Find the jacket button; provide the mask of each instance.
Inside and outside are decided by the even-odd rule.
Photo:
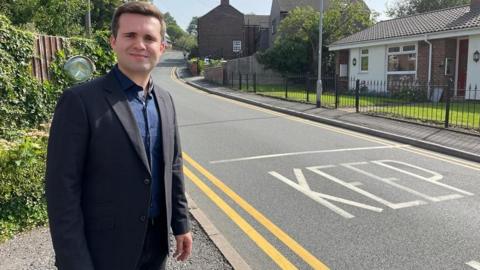
[[[144,215],[140,216],[140,218],[139,218],[141,222],[145,222],[146,218],[146,216],[142,216]]]
[[[151,182],[151,180],[147,178],[145,180],[144,178],[144,183],[145,185],[149,185]]]

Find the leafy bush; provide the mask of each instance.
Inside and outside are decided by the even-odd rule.
[[[392,97],[411,102],[418,102],[427,101],[428,99],[425,89],[420,88],[422,87],[408,86],[402,86],[398,91],[394,91],[392,95]]]
[[[0,15],[0,48],[0,137],[4,137],[4,135],[8,130],[32,128],[47,120],[49,114],[46,109],[47,105],[47,92],[44,91],[41,83],[36,80],[31,74],[31,60],[33,56],[35,36],[31,33],[19,30],[11,26],[9,20],[5,17]]]
[[[46,224],[47,220],[46,207],[44,193],[44,168],[46,152],[47,139],[46,132],[40,132],[36,131],[25,135],[23,138],[13,142],[9,142],[5,140],[0,140],[0,217],[0,242],[2,242],[19,232],[24,231],[37,226]]]
[[[52,83],[55,88],[53,91],[57,97],[66,88],[70,87],[73,83],[64,71],[63,66],[70,57],[77,55],[82,55],[87,57],[95,63],[96,70],[93,76],[96,77],[108,73],[116,61],[116,58],[114,53],[110,46],[109,39],[109,31],[97,31],[94,35],[93,39],[77,38],[69,38],[64,44],[64,49],[57,52],[55,56],[55,60],[51,63],[50,68],[52,79]]]
[[[97,32],[93,39],[75,38],[66,39],[64,50],[59,51],[50,67],[51,80],[46,82],[42,83],[32,76],[31,61],[34,51],[35,37],[32,33],[21,31],[13,27],[5,16],[0,15],[0,168],[0,242],[4,241],[19,232],[47,223],[46,204],[44,196],[44,178],[47,138],[47,131],[25,131],[39,128],[50,119],[59,96],[64,90],[74,84],[63,71],[63,66],[69,57],[76,55],[84,55],[93,60],[96,66],[96,72],[94,76],[102,75],[109,71],[115,61],[115,57],[110,48],[108,37],[108,32]]]

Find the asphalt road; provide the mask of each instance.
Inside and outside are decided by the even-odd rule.
[[[457,159],[389,141],[269,111],[201,92],[173,78],[172,69],[180,64],[181,53],[169,52],[164,55],[161,66],[153,72],[155,81],[172,93],[178,114],[187,178],[187,191],[225,237],[253,269],[480,269],[480,198],[480,164]]]

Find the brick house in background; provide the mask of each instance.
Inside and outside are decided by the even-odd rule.
[[[250,55],[261,49],[265,49],[268,45],[268,25],[269,23],[268,16],[250,15],[245,15],[229,4],[229,0],[221,0],[221,4],[209,12],[198,19],[198,35],[199,57],[205,57],[231,59]]]
[[[244,15],[244,28],[245,34],[244,38],[246,46],[244,47],[246,57],[247,56],[251,55],[258,51],[266,50],[269,46],[269,29],[270,17],[267,15]]]
[[[454,95],[459,98],[480,100],[480,96],[474,89],[480,87],[480,62],[478,58],[480,54],[480,0],[471,0],[471,4],[424,13],[380,22],[369,28],[335,42],[329,46],[329,50],[337,52],[337,63],[336,74],[341,77],[348,77],[368,81],[381,81],[416,80],[422,82],[445,85],[449,79],[454,80]]]
[[[269,47],[271,47],[275,39],[277,34],[278,28],[281,22],[288,14],[292,10],[297,7],[304,7],[309,6],[313,8],[318,11],[320,10],[320,0],[272,0],[272,3],[270,15],[270,30]],[[370,12],[370,10],[363,0],[351,0],[350,2],[354,3],[358,2],[362,4],[367,11]],[[331,0],[323,0],[323,9],[326,10],[330,7]]]

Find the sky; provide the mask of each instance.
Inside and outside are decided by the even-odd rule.
[[[221,0],[154,0],[154,4],[163,12],[169,12],[176,20],[180,27],[186,29],[193,16],[202,16],[220,4]],[[259,15],[269,15],[271,7],[272,0],[230,0],[230,5],[236,8],[240,11],[245,14],[253,13]],[[378,20],[384,20],[389,18],[384,13],[387,4],[396,0],[364,0],[370,9],[380,13]]]

